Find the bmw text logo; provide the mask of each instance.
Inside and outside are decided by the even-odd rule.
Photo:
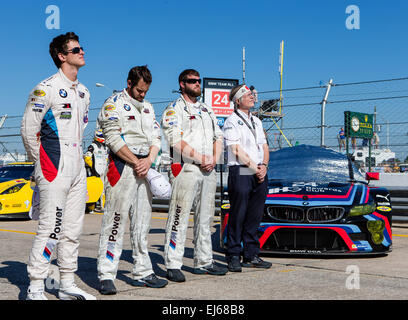
[[[66,90],[62,89],[60,89],[59,94],[62,98],[66,98],[67,97],[67,93]]]
[[[131,109],[129,105],[125,104],[124,107],[124,108],[126,111],[130,111],[130,109]]]

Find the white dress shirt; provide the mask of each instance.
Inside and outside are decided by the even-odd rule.
[[[229,147],[229,146],[238,144],[248,155],[252,161],[258,164],[262,163],[264,154],[263,149],[263,145],[267,143],[261,120],[249,113],[249,116],[237,109],[238,116],[234,111],[226,120],[223,129],[225,142],[228,152],[228,166],[239,165],[245,165],[241,163],[237,156],[233,154]],[[253,128],[255,124],[255,130],[251,130],[249,127]],[[246,120],[246,123],[242,120]]]

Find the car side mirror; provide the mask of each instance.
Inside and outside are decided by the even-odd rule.
[[[379,180],[379,172],[366,172],[366,176],[365,179],[369,181],[372,180]]]

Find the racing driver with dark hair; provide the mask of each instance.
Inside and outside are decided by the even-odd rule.
[[[21,125],[21,134],[29,159],[35,162],[35,180],[39,189],[40,201],[40,210],[38,228],[31,251],[27,269],[30,280],[27,299],[32,300],[48,300],[44,294],[44,281],[47,277],[53,252],[56,251],[60,275],[59,299],[67,300],[94,300],[95,297],[85,292],[76,286],[74,279],[74,273],[77,269],[79,239],[82,229],[86,199],[86,175],[82,152],[82,145],[83,133],[88,121],[88,112],[90,101],[90,95],[86,87],[80,83],[77,78],[78,70],[85,65],[83,48],[79,44],[79,37],[74,33],[70,32],[57,36],[50,44],[49,51],[58,70],[56,74],[38,84],[30,93]]]
[[[174,282],[185,282],[185,277],[181,270],[185,244],[188,221],[192,207],[196,204],[194,223],[194,274],[225,275],[228,270],[214,263],[212,254],[211,231],[211,222],[214,215],[216,184],[216,175],[214,169],[222,151],[223,136],[213,112],[211,108],[198,100],[201,94],[201,79],[198,72],[193,69],[186,69],[179,75],[180,97],[166,108],[162,120],[162,128],[170,147],[170,154],[172,158],[172,192],[166,229],[164,253],[165,265],[167,269],[167,279]]]
[[[122,91],[113,95],[106,100],[98,118],[107,146],[110,150],[108,170],[105,181],[106,204],[101,229],[97,267],[100,284],[100,293],[105,295],[116,294],[116,289],[114,285],[123,244],[123,238],[128,219],[130,219],[130,231],[134,265],[132,272],[134,286],[161,288],[167,285],[167,280],[158,278],[153,271],[148,251],[147,239],[149,232],[152,209],[152,194],[147,179],[147,174],[161,147],[160,127],[155,118],[154,108],[145,98],[152,81],[152,76],[147,66],[136,66],[129,71],[126,88]]]

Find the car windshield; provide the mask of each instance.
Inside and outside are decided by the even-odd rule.
[[[34,170],[34,166],[5,166],[0,168],[0,182],[11,180],[24,178],[25,179],[29,179]]]
[[[354,181],[366,182],[363,176],[346,156],[332,150],[314,146],[303,145],[287,148],[276,151],[270,153],[270,158],[268,172],[268,180],[295,181],[331,182],[339,182],[339,183]]]

